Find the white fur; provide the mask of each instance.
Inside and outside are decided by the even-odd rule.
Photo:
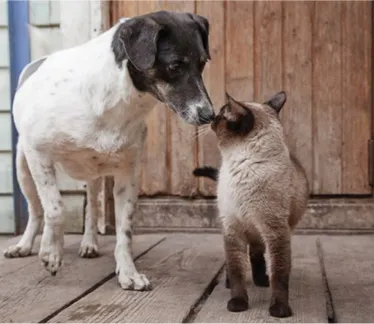
[[[115,201],[117,241],[115,255],[120,284],[125,289],[149,289],[149,282],[146,277],[137,272],[131,254],[131,219],[137,199],[137,176],[141,153],[146,133],[145,118],[156,103],[155,99],[149,95],[139,93],[134,87],[126,69],[126,61],[121,69],[116,65],[111,48],[111,42],[118,24],[98,37],[80,46],[60,51],[48,56],[39,69],[22,84],[16,94],[13,108],[15,124],[19,133],[17,165],[18,179],[29,205],[29,221],[23,237],[16,246],[9,247],[5,254],[9,257],[23,256],[30,253],[34,239],[40,227],[44,210],[44,231],[39,255],[48,270],[53,274],[59,269],[63,256],[63,238],[64,208],[59,191],[56,186],[55,167],[62,167],[72,178],[88,181],[88,204],[84,234],[79,254],[84,257],[94,256],[97,252],[98,179],[103,176],[113,175],[115,179],[114,195]]]

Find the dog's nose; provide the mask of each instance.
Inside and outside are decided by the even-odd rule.
[[[211,122],[215,119],[215,115],[214,111],[211,107],[209,108],[203,108],[198,110],[198,117],[201,124],[207,124]]]

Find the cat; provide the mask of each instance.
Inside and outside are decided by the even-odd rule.
[[[270,258],[270,284],[272,292],[269,310],[270,315],[276,317],[285,317],[292,316],[292,310],[289,304],[289,281],[291,266],[291,233],[305,211],[309,194],[307,177],[302,166],[288,148],[279,118],[279,114],[287,99],[286,93],[281,91],[263,104],[237,101],[227,94],[226,103],[210,126],[215,133],[222,158],[222,162],[219,171],[212,167],[195,168],[194,175],[207,177],[218,182],[217,189],[217,198],[219,214],[222,224],[226,261],[226,286],[231,288],[231,298],[227,304],[227,310],[235,312],[248,310],[248,299],[245,280],[245,271],[248,260],[247,247],[249,243],[249,256],[254,284],[258,286],[269,286],[269,278],[266,272],[265,250],[267,250]]]

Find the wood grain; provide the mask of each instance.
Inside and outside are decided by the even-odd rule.
[[[254,2],[240,1],[227,1],[225,9],[225,50],[226,60],[225,69],[226,91],[232,96],[238,100],[249,101],[253,101],[254,97],[254,47],[254,17],[253,12]]]
[[[313,180],[313,161],[312,118],[312,25],[313,3],[305,1],[289,2],[282,2],[283,11],[283,88],[287,93],[287,102],[281,113],[281,120],[290,150],[297,156],[305,169],[311,187]]]
[[[346,194],[366,194],[372,191],[368,183],[368,156],[367,141],[371,135],[371,125],[370,120],[372,105],[372,81],[371,77],[372,59],[372,15],[371,13],[372,3],[368,2],[345,1],[341,3],[342,9],[342,70],[341,74],[342,80],[342,128],[341,132],[342,140],[342,174],[341,193]]]
[[[374,291],[373,278],[374,256],[374,241],[372,235],[364,236],[355,236],[343,237],[325,236],[321,238],[321,245],[328,283],[333,302],[337,323],[351,323],[355,322],[370,323],[373,321],[374,306]]]
[[[165,194],[169,192],[169,176],[168,153],[167,109],[164,104],[158,103],[153,109],[147,119],[148,134],[142,159],[141,174],[141,179],[140,194],[150,196],[158,194]],[[138,13],[139,15],[159,10],[159,1],[138,1]]]
[[[207,90],[216,111],[224,104],[225,96],[225,42],[224,37],[225,33],[224,24],[224,1],[215,1],[213,6],[210,1],[198,1],[196,4],[196,13],[200,14],[208,19],[210,24],[210,33],[209,37],[210,51],[212,59],[206,66],[204,70],[203,77]],[[198,137],[198,161],[199,166],[219,166],[220,162],[220,155],[217,147],[217,143],[215,135],[211,130],[207,135]],[[216,185],[212,180],[201,178],[199,180],[199,193],[206,196],[215,196],[216,192]]]
[[[50,320],[54,322],[129,322],[136,323],[167,322],[181,323],[189,312],[193,304],[197,301],[216,274],[223,265],[223,252],[222,239],[220,235],[191,234],[176,234],[166,239],[145,256],[139,259],[138,268],[145,272],[153,282],[153,291],[143,293],[119,290],[114,279],[109,281],[99,288]]]
[[[195,322],[200,323],[277,323],[281,322],[292,323],[327,323],[325,292],[321,278],[321,274],[315,241],[317,237],[311,236],[295,236],[293,239],[293,267],[290,280],[290,304],[294,312],[294,316],[283,319],[279,319],[269,316],[268,310],[271,294],[270,288],[263,288],[254,286],[252,282],[248,285],[249,310],[244,312],[238,313],[227,312],[226,305],[230,297],[230,291],[224,287],[225,276],[222,276],[220,282],[206,302],[196,317]]]
[[[14,272],[5,275],[0,278],[1,291],[0,294],[0,322],[39,322],[72,300],[80,295],[105,278],[113,272],[115,268],[113,253],[115,240],[115,236],[106,236],[100,238],[102,257],[95,259],[82,259],[78,257],[78,253],[79,243],[68,245],[69,236],[67,239],[67,246],[65,250],[64,264],[60,271],[55,277],[51,276],[43,269],[37,257],[30,258],[30,263]],[[143,235],[134,237],[134,255],[135,257],[148,249],[162,239],[163,235]],[[114,289],[122,290],[117,284]]]
[[[263,102],[282,89],[282,30],[282,3],[277,1],[263,1],[259,2],[254,2],[254,16],[255,40],[254,44],[255,48],[255,89],[254,94],[256,101]]]
[[[314,5],[313,36],[313,103],[313,136],[314,140],[313,147],[314,160],[313,177],[313,194],[340,194],[342,191],[342,165],[341,161],[342,149],[342,103],[341,70],[342,66],[341,57],[342,48],[341,37],[341,10],[342,2],[330,1],[332,2],[324,2],[316,1]]]

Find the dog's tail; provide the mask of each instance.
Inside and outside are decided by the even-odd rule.
[[[217,169],[213,167],[205,166],[203,167],[194,169],[193,174],[197,177],[206,177],[216,181],[218,180],[218,169]]]

